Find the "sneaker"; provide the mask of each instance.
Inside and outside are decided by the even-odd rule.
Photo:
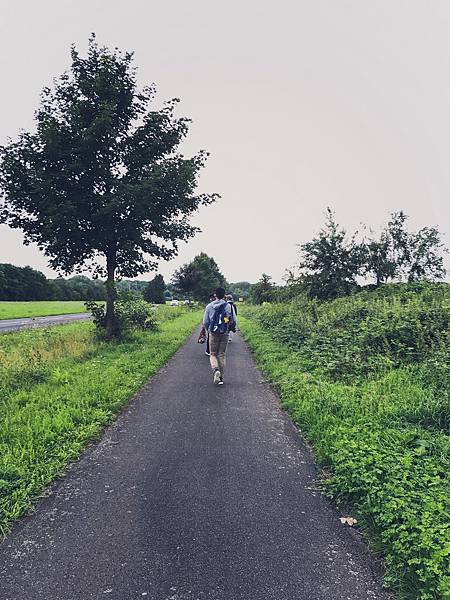
[[[223,378],[221,377],[218,383],[218,385],[224,385]]]
[[[215,385],[219,384],[221,379],[220,372],[217,368],[214,372],[213,381]]]
[[[210,352],[205,351],[205,355],[210,356]]]

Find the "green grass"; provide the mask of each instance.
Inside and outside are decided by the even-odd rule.
[[[384,557],[387,584],[401,599],[442,600],[450,598],[450,427],[448,322],[449,318],[448,287],[427,286],[423,289],[393,288],[319,305],[300,298],[294,304],[245,309],[240,316],[240,327],[263,371],[276,385],[284,406],[314,448],[316,458],[327,474],[323,489],[336,500],[350,506],[371,543],[372,549]]]
[[[12,302],[0,301],[0,320],[8,319],[32,317],[47,316],[86,312],[86,308],[83,301],[42,301],[20,302]]]
[[[128,340],[118,343],[98,342],[91,323],[74,324],[4,335],[0,339],[0,533],[5,534],[13,521],[26,512],[45,487],[63,471],[68,462],[76,458],[90,440],[99,436],[103,428],[128,401],[144,382],[156,372],[182,344],[201,319],[201,312],[163,307],[159,314],[161,322],[158,330],[135,333]]]

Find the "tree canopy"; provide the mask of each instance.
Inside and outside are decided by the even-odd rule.
[[[184,294],[198,301],[207,301],[210,294],[219,286],[226,287],[226,281],[214,259],[204,253],[200,253],[190,262],[185,264],[176,271],[171,282],[180,294]]]
[[[335,219],[334,213],[328,207],[325,225],[316,237],[311,241],[300,246],[301,254],[300,269],[304,275],[304,282],[311,296],[326,299],[333,298],[348,294],[357,284],[356,277],[362,271],[363,257],[360,245],[356,243],[354,234],[349,240],[345,230],[339,227]]]
[[[272,276],[263,273],[260,280],[255,284],[251,285],[250,290],[250,300],[255,304],[261,304],[264,302],[272,302],[274,298],[275,287],[272,281]]]
[[[406,279],[410,282],[422,279],[436,280],[444,277],[446,272],[443,265],[443,253],[445,248],[440,238],[440,233],[436,227],[425,227],[415,232],[408,231],[406,225],[409,216],[400,211],[391,214],[391,218],[382,230],[378,239],[372,237],[367,240],[365,244],[366,255],[365,260],[365,273],[374,276],[377,285],[391,281]]]
[[[164,304],[166,300],[165,292],[166,286],[163,276],[161,274],[157,274],[147,285],[144,291],[143,295],[145,300],[150,303],[159,304]]]
[[[82,57],[73,46],[71,68],[56,80],[53,89],[45,88],[36,115],[36,132],[20,132],[18,139],[1,149],[0,184],[5,200],[1,211],[8,224],[23,231],[26,245],[34,241],[49,258],[50,266],[66,274],[88,266],[107,277],[107,328],[111,333],[114,314],[114,283],[116,276],[133,277],[154,267],[157,259],[169,259],[176,255],[178,242],[188,240],[199,230],[189,223],[189,217],[201,206],[213,202],[216,196],[196,193],[198,175],[208,155],[202,151],[188,159],[176,151],[188,131],[188,119],[175,117],[176,98],[159,109],[152,108],[155,91],[152,86],[138,89],[132,54],[98,46],[92,35],[86,57]]]

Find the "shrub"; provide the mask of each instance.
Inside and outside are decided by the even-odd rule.
[[[157,321],[156,310],[140,297],[130,292],[119,292],[118,297],[115,303],[115,309],[113,333],[114,337],[121,337],[131,330],[157,329]],[[86,303],[86,307],[93,314],[93,321],[97,329],[98,334],[103,337],[106,330],[106,309],[105,305],[91,301]]]

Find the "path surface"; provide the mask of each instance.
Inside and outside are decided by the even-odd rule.
[[[42,327],[50,325],[64,324],[67,323],[80,320],[85,320],[90,318],[90,313],[76,313],[74,314],[69,314],[28,318],[8,319],[0,320],[0,334],[27,328]]]
[[[93,444],[40,504],[35,514],[22,520],[0,547],[0,599],[5,600],[86,600],[90,599],[145,600],[367,600],[384,599],[379,574],[372,572],[371,561],[356,532],[340,523],[338,513],[315,489],[316,472],[309,452],[278,405],[277,399],[256,368],[247,348],[237,335],[229,348],[229,369],[225,387],[212,386],[207,358],[193,336],[158,375],[144,388],[97,445]]]

